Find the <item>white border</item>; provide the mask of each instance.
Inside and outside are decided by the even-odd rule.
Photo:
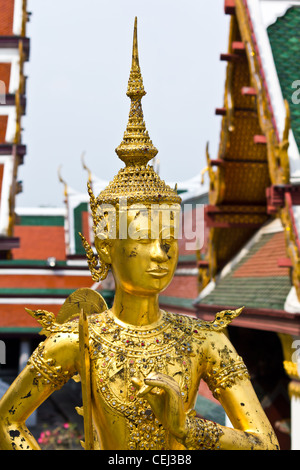
[[[270,98],[274,114],[275,119],[281,139],[284,131],[286,113],[283,96],[279,80],[267,31],[267,23],[262,11],[263,4],[268,5],[268,9],[274,3],[278,7],[276,10],[279,16],[279,10],[283,15],[290,6],[296,5],[300,6],[300,2],[265,0],[248,0],[248,6],[260,55],[262,62]],[[289,156],[291,173],[290,179],[292,183],[300,182],[300,159],[299,150],[292,130],[290,131],[289,142],[290,144],[288,152]],[[291,96],[293,91],[291,82]]]
[[[260,0],[261,4],[261,9],[264,22],[266,28],[275,23],[278,18],[284,16],[289,8],[296,6],[300,6],[299,0],[289,1],[291,0]]]
[[[0,270],[1,277],[2,275],[11,276],[9,275],[16,276],[41,276],[41,275],[45,276],[68,277],[68,278],[73,277],[91,277],[89,269],[83,270],[75,270],[55,269],[31,268],[33,269],[27,268],[7,268],[3,267]]]
[[[0,115],[4,116],[8,116],[6,132],[5,138],[5,142],[8,143],[12,144],[14,142],[16,130],[16,108],[15,106],[11,106],[1,105],[0,108]]]
[[[30,208],[30,207],[26,208],[22,207],[16,207],[15,212],[20,216],[61,216],[65,217],[66,215],[66,209],[64,208],[48,207],[34,207]]]
[[[2,297],[4,298],[0,298],[0,305],[6,305],[4,304],[11,305],[11,304],[22,305],[23,303],[24,307],[25,307],[32,304],[36,304],[41,306],[46,305],[62,305],[66,299],[64,298],[33,298],[18,298],[16,297],[8,298]],[[2,327],[0,328],[4,328],[6,327]]]
[[[18,36],[21,35],[22,30],[23,14],[23,0],[14,0],[14,7],[13,26],[13,33]]]

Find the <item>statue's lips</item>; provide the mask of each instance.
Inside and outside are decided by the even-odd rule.
[[[160,278],[166,276],[169,272],[170,271],[166,268],[153,268],[155,269],[150,269],[146,271],[148,273],[154,277]]]

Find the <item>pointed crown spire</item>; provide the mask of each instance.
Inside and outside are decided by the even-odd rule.
[[[132,54],[132,64],[128,84],[127,95],[131,100],[128,124],[121,144],[116,148],[116,152],[120,159],[125,162],[126,165],[138,165],[145,164],[154,157],[159,152],[154,146],[151,141],[144,121],[141,100],[146,93],[144,89],[143,80],[139,63],[137,32],[137,18],[135,18]]]
[[[98,224],[98,209],[101,205],[106,204],[117,206],[122,198],[126,198],[128,205],[136,203],[162,203],[181,204],[181,199],[176,191],[165,183],[154,170],[153,166],[147,165],[148,161],[155,157],[158,152],[151,142],[144,122],[141,104],[141,99],[146,93],[143,86],[143,82],[140,70],[138,54],[137,35],[137,19],[135,19],[133,42],[132,63],[128,85],[127,94],[131,100],[131,104],[128,123],[123,140],[116,151],[120,159],[124,161],[126,166],[120,169],[118,173],[103,191],[96,198],[92,191],[91,185],[88,182],[88,189],[90,197],[90,205],[94,221],[94,228]]]

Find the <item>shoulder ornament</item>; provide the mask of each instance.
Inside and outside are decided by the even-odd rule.
[[[44,310],[32,310],[25,307],[26,312],[34,318],[43,328],[40,334],[48,337],[52,334],[58,332],[64,332],[62,331],[71,332],[74,328],[74,323],[64,324],[57,323],[55,315],[51,312]]]
[[[47,336],[53,333],[60,332],[78,332],[78,321],[81,310],[83,310],[87,316],[90,316],[101,313],[108,308],[106,303],[100,293],[88,288],[81,288],[72,293],[64,302],[59,312],[56,317],[52,312],[44,310],[32,310],[27,308],[25,309],[43,328],[40,334]]]
[[[197,321],[197,325],[202,329],[208,329],[212,331],[220,331],[224,329],[236,318],[241,314],[244,308],[245,307],[241,307],[241,308],[234,310],[226,310],[219,312],[215,315],[215,319],[212,321],[205,321],[200,319]]]

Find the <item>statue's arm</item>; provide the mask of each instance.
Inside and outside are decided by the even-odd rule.
[[[245,379],[226,389],[221,392],[219,400],[223,407],[232,424],[233,428],[224,428],[223,433],[220,437],[220,445],[222,449],[232,450],[236,449],[249,450],[279,450],[279,445],[273,429],[268,419],[265,414],[249,379]]]
[[[230,342],[222,331],[214,332],[209,331],[206,340],[201,342],[201,348],[197,348],[201,365],[201,376],[207,383],[215,398],[219,400],[232,424],[233,428],[225,426],[197,417],[195,410],[186,410],[182,398],[180,387],[174,378],[158,372],[152,372],[144,381],[134,378],[132,382],[138,391],[138,396],[145,397],[148,401],[157,418],[170,433],[188,450],[275,450],[279,449],[277,438],[262,408],[251,384],[247,369],[242,359],[238,355]]]
[[[24,369],[16,379],[0,401],[0,450],[15,450],[39,449],[39,445],[26,426],[25,422],[30,415],[56,390],[62,387],[77,371],[79,349],[78,342],[78,336],[73,334],[55,333],[49,337],[46,341],[42,342],[32,355],[28,363]]]
[[[249,380],[245,380],[227,390],[223,391],[220,397],[220,401],[232,424],[233,428],[220,425],[211,421],[191,416],[186,418],[186,423],[184,437],[180,440],[188,450],[194,450],[279,450],[278,442],[275,434],[258,400]]]
[[[232,424],[233,428],[227,427],[194,417],[187,418],[185,444],[189,448],[201,448],[205,446],[227,450],[275,450],[279,448],[276,436],[264,412],[252,386],[249,375],[243,360],[239,357],[231,343],[222,332],[217,332],[215,336],[210,338],[210,343],[206,354],[207,360],[206,371],[204,377],[215,398],[220,402]]]
[[[180,387],[174,379],[161,373],[151,373],[143,382],[133,378],[133,383],[139,391],[139,396],[144,396],[148,401],[157,417],[168,431],[188,450],[278,450],[278,442],[273,430],[263,411],[249,380],[243,375],[234,384],[232,380],[229,388],[224,382],[224,388],[220,393],[219,399],[232,423],[234,428],[226,427],[208,420],[197,418],[194,409],[187,413],[184,410],[184,406],[181,396]],[[153,387],[159,388],[160,392],[155,392]]]

